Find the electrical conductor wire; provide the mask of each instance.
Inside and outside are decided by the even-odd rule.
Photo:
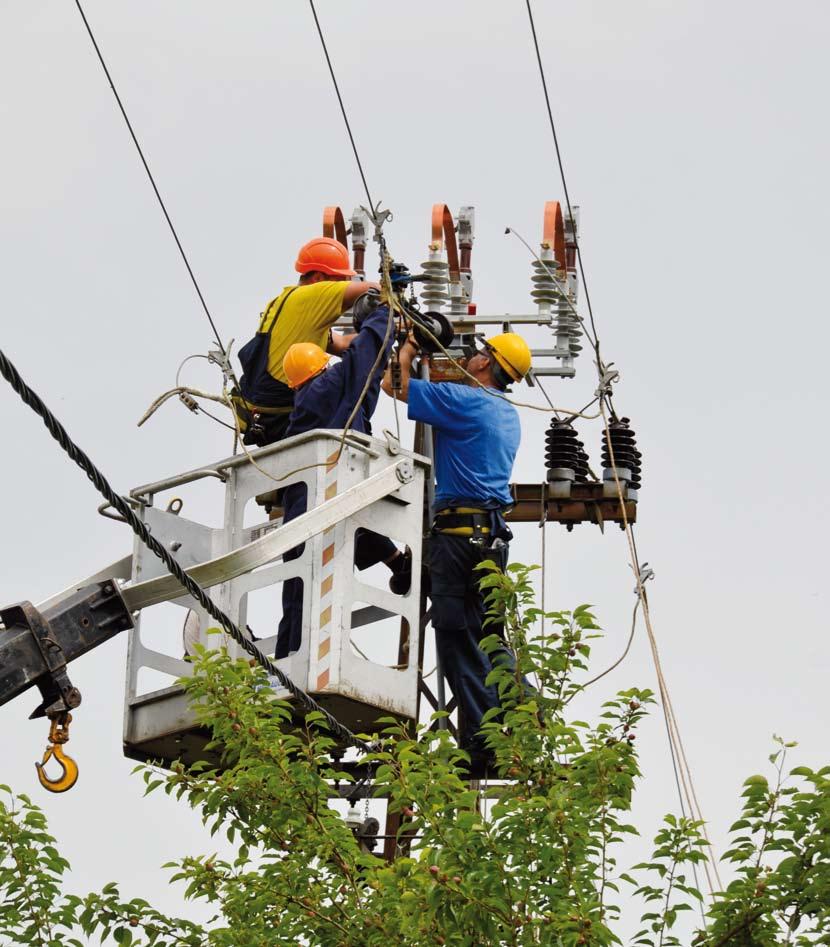
[[[311,10],[337,97],[342,115],[360,175],[370,208],[374,215],[376,207],[372,199],[365,174],[352,131],[344,103],[335,74],[322,29],[313,0],[308,0]]]
[[[643,615],[657,675],[675,775],[678,781],[681,809],[683,809],[683,794],[679,790],[682,781],[692,815],[696,810],[700,823],[704,823],[671,700],[661,666],[642,577],[632,526],[628,521],[621,486],[617,474],[608,420],[605,411],[606,404],[611,418],[616,417],[608,388],[604,389],[604,364],[600,356],[599,338],[597,332],[565,175],[532,9],[530,0],[525,0],[542,86],[562,184],[569,216],[574,223],[574,242],[592,330],[598,373],[600,377],[599,402],[609,454],[614,472],[614,479],[621,506],[624,526],[637,579],[637,595],[642,604]],[[722,887],[712,846],[704,826],[702,833],[710,852],[711,868],[718,885]],[[713,890],[708,861],[703,863],[711,895]],[[692,867],[697,878],[696,866]]]
[[[544,70],[530,0],[526,0],[526,4],[541,81],[561,179],[568,212],[574,228],[574,243],[591,324],[596,342],[597,356],[599,357],[599,342],[593,315],[588,286],[585,275],[575,222],[565,176],[563,163]]]
[[[163,199],[116,87],[91,27],[79,0],[74,0],[102,68],[105,74],[118,106],[140,158],[156,197],[203,309],[223,356],[228,356],[215,323],[198,282]],[[232,379],[236,382],[231,369]]]

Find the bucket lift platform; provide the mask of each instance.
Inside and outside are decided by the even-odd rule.
[[[151,531],[209,591],[214,601],[244,630],[249,622],[249,596],[257,590],[269,589],[269,628],[256,621],[259,649],[273,656],[283,580],[297,576],[304,583],[301,649],[276,663],[289,677],[354,732],[368,732],[382,715],[414,720],[417,711],[420,616],[421,543],[425,481],[430,461],[401,447],[392,437],[384,441],[350,432],[337,461],[342,432],[314,430],[252,453],[256,466],[243,454],[135,489],[131,495]],[[195,641],[214,649],[222,638],[206,632],[214,623],[168,574],[160,561],[137,540],[133,552],[131,581],[124,591],[129,602],[131,589],[144,602],[172,602],[181,609],[186,641],[176,656],[151,645],[154,611],[145,605],[130,634],[125,701],[124,753],[131,758],[192,761],[203,757],[208,734],[198,728],[184,692],[174,681],[193,672],[183,653]],[[412,587],[402,597],[364,580],[354,566],[355,533],[360,528],[373,530],[412,550]],[[178,496],[164,507],[155,503],[165,492],[181,492],[208,477],[225,482],[224,525],[215,529],[182,516]],[[308,491],[307,513],[285,525],[278,518],[246,526],[251,516],[263,516],[255,498],[277,486],[272,478],[285,478],[281,485],[304,482]],[[377,624],[378,634],[399,636],[406,644],[396,665],[388,667],[363,657],[352,647],[352,632]],[[283,553],[304,543],[301,557],[284,562]],[[224,641],[232,655],[248,657],[229,639]],[[274,681],[275,697],[289,699],[289,695]],[[154,683],[150,688],[141,683],[150,676]]]

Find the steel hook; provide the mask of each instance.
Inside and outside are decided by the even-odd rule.
[[[72,788],[78,780],[79,770],[77,764],[72,758],[64,754],[63,747],[59,744],[47,746],[41,762],[35,763],[40,783],[47,790],[54,793],[62,793]],[[52,758],[56,760],[62,771],[62,775],[54,780],[47,775],[44,768],[47,762]]]
[[[73,787],[77,781],[79,773],[78,767],[74,760],[63,752],[63,746],[69,739],[69,726],[72,720],[71,713],[65,712],[52,717],[49,735],[49,742],[40,763],[35,763],[41,785],[50,792],[57,793],[65,792]],[[62,771],[62,775],[57,779],[53,780],[46,774],[44,767],[50,759],[56,760]]]

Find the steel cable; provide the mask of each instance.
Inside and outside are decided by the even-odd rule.
[[[681,808],[685,812],[683,797],[684,793],[692,816],[696,815],[702,826],[702,833],[709,850],[712,872],[718,885],[722,888],[714,852],[708,836],[676,718],[668,687],[662,668],[653,627],[632,526],[628,520],[620,481],[617,475],[616,466],[606,407],[612,419],[616,416],[611,398],[610,383],[606,384],[604,373],[605,367],[600,355],[600,343],[594,319],[582,256],[574,221],[574,242],[592,330],[597,369],[600,380],[599,405],[621,510],[633,568],[636,574],[638,599],[642,606],[644,621],[657,677]],[[525,0],[540,77],[561,180],[569,216],[574,220],[555,123],[554,119],[530,0]],[[703,865],[710,892],[714,896],[709,861]],[[692,865],[694,874],[697,880],[696,866]],[[632,621],[632,638],[634,626]]]
[[[226,351],[211,313],[179,237],[137,137],[87,18],[79,0],[74,0],[100,64],[104,72],[156,197],[198,297],[226,363],[230,367]],[[236,379],[231,368],[231,377],[236,385]]]
[[[595,325],[587,282],[585,275],[581,252],[564,170],[562,158],[543,65],[530,0],[526,0],[526,4],[539,71],[551,130],[564,194],[569,216],[573,224],[574,243],[592,329],[594,334],[596,353],[599,359],[599,340]]]
[[[322,29],[315,7],[314,0],[308,0],[333,84],[351,145],[369,205],[373,215],[376,211],[376,206],[372,199],[360,157],[357,148],[343,100],[335,74]]]
[[[365,752],[371,751],[370,745],[350,731],[293,681],[247,638],[227,614],[215,605],[204,589],[188,575],[177,561],[149,531],[146,525],[136,515],[126,500],[116,493],[104,475],[88,456],[72,439],[66,430],[37,394],[24,380],[4,352],[0,349],[0,372],[24,403],[40,417],[49,432],[68,456],[87,476],[97,490],[124,519],[136,535],[164,564],[185,589],[243,650],[271,675],[309,712],[319,712],[325,720],[331,732],[346,743]]]

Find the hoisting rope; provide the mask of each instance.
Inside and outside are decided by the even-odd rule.
[[[202,308],[208,320],[217,343],[233,377],[233,372],[229,365],[225,348],[213,318],[188,258],[157,185],[146,158],[102,54],[91,27],[79,0],[74,0],[100,64],[104,72],[156,197],[197,295]]]
[[[627,540],[632,567],[637,581],[636,593],[641,606],[660,693],[681,809],[685,817],[684,796],[692,817],[701,823],[701,831],[711,857],[703,862],[710,895],[715,896],[711,873],[721,890],[722,885],[713,848],[706,829],[706,824],[698,800],[668,686],[661,663],[644,584],[646,574],[640,563],[632,525],[628,520],[621,483],[618,476],[609,424],[609,414],[612,419],[616,417],[611,398],[611,385],[618,374],[601,360],[598,334],[596,329],[578,237],[574,226],[574,240],[577,259],[585,295],[593,337],[589,336],[594,347],[599,384],[597,394],[604,432]],[[530,0],[525,0],[541,82],[561,180],[569,216],[574,220],[536,29]],[[636,609],[632,621],[632,635],[636,618]],[[696,877],[696,865],[692,865]]]
[[[125,499],[116,493],[104,475],[88,456],[72,439],[64,427],[36,393],[22,378],[14,365],[0,349],[0,372],[24,403],[40,417],[49,432],[68,456],[87,476],[97,490],[124,519],[136,535],[164,564],[185,589],[237,644],[288,691],[306,711],[321,713],[330,732],[345,743],[365,752],[370,752],[372,747],[346,727],[302,689],[247,637],[225,612],[216,606],[203,588],[188,575],[172,555],[149,531],[145,523],[140,520]]]

